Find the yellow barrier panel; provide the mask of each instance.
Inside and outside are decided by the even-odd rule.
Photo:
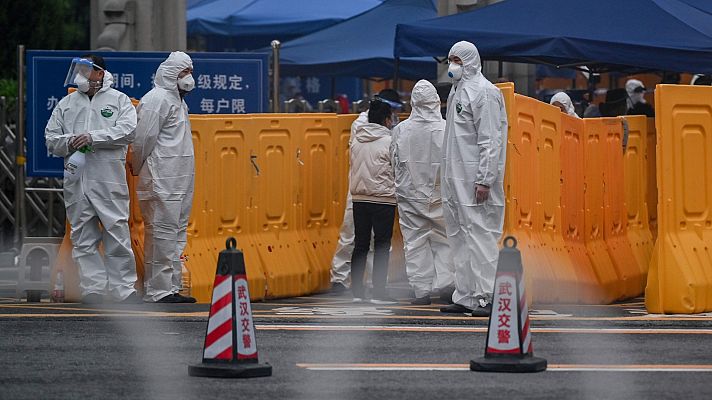
[[[588,255],[590,259],[605,301],[610,302],[624,297],[623,292],[619,286],[618,275],[604,240],[604,179],[603,174],[605,158],[605,132],[600,119],[586,119],[585,123],[584,160],[584,198],[585,208],[584,221],[585,225],[584,238]]]
[[[195,178],[193,203],[187,231],[188,239],[184,252],[188,257],[187,268],[190,272],[191,278],[191,294],[200,302],[205,302],[209,300],[215,272],[216,259],[211,250],[210,239],[207,227],[206,215],[207,211],[206,204],[206,188],[205,175],[208,171],[206,143],[213,134],[202,118],[191,118],[192,133],[195,158]]]
[[[336,223],[336,203],[337,189],[333,178],[337,163],[336,148],[339,135],[336,116],[332,114],[325,115],[302,114],[299,117],[303,125],[302,131],[298,136],[300,143],[297,151],[299,175],[298,213],[299,217],[299,230],[304,236],[304,243],[312,260],[310,274],[309,291],[314,292],[329,288],[331,261],[338,237],[339,227]]]
[[[604,238],[617,271],[624,298],[630,298],[642,294],[645,286],[645,272],[638,264],[632,250],[627,234],[627,221],[625,199],[625,182],[623,176],[623,127],[621,118],[604,118],[600,120],[605,130],[604,194]]]
[[[649,312],[662,313],[695,313],[712,311],[712,185],[710,172],[712,168],[712,87],[658,85],[656,91],[657,155],[658,209],[658,236],[651,261],[646,292],[646,306]]]
[[[561,158],[560,149],[562,133],[561,127],[562,115],[559,108],[542,102],[537,102],[536,120],[539,136],[537,148],[537,160],[539,164],[539,200],[536,208],[534,225],[540,232],[543,246],[547,250],[552,272],[557,282],[555,289],[557,302],[575,302],[579,300],[578,278],[575,267],[567,251],[561,228]]]
[[[511,215],[505,218],[504,236],[512,235],[518,239],[518,247],[521,252],[529,291],[534,300],[542,302],[552,302],[556,300],[556,278],[551,269],[552,264],[542,243],[542,239],[536,223],[535,213],[539,196],[539,164],[537,158],[537,144],[539,137],[536,121],[536,100],[515,94],[508,99],[514,98],[513,112],[507,115],[510,126],[508,142],[505,181],[507,196],[505,212]]]
[[[355,114],[346,114],[344,115],[337,115],[336,127],[337,131],[335,154],[336,161],[334,181],[336,192],[336,201],[337,203],[335,224],[340,227],[343,222],[345,203],[349,189],[349,165],[350,161],[349,154],[349,142],[352,122],[359,116]]]
[[[298,179],[297,136],[301,130],[301,121],[297,116],[285,117],[269,114],[253,115],[253,134],[256,142],[254,148],[254,160],[260,171],[259,175],[253,175],[251,186],[254,194],[251,199],[251,232],[264,267],[267,280],[267,297],[281,297],[296,296],[309,293],[311,263],[305,247],[300,245],[301,239],[299,232],[296,205],[299,188]]]
[[[657,215],[658,195],[658,190],[656,178],[656,145],[657,141],[656,136],[656,124],[654,118],[647,118],[647,138],[646,151],[647,173],[646,199],[648,211],[649,225],[652,236],[653,242],[657,239],[658,231]]]
[[[206,259],[208,263],[205,273],[211,285],[214,279],[214,266],[219,252],[224,249],[226,240],[231,236],[237,239],[239,248],[244,252],[251,298],[255,300],[264,298],[266,294],[266,284],[264,268],[250,231],[250,203],[253,192],[250,186],[252,176],[256,173],[251,161],[250,150],[253,146],[252,127],[252,117],[248,115],[230,115],[219,118],[207,118],[200,123],[211,133],[205,138],[204,153],[201,161],[196,163],[196,184],[200,181],[204,182],[203,193],[199,201],[204,210],[194,210],[193,215],[202,211],[205,222],[205,239],[198,235],[194,238],[199,242],[203,242],[208,255]],[[202,179],[197,179],[200,164],[204,166]],[[207,291],[204,301],[208,302],[211,291]]]
[[[644,277],[647,272],[653,245],[653,240],[649,224],[648,209],[646,198],[648,179],[647,153],[648,135],[648,122],[646,116],[629,116],[625,118],[628,124],[629,132],[626,151],[624,157],[624,185],[628,227],[628,238],[640,269]]]
[[[606,299],[599,285],[592,262],[588,255],[585,241],[584,180],[584,121],[567,115],[562,115],[561,168],[561,212],[562,216],[561,223],[564,242],[569,255],[574,265],[578,279],[580,292],[577,301],[584,303],[600,303]]]
[[[511,200],[512,197],[510,191],[512,184],[512,179],[513,173],[512,168],[514,168],[510,159],[513,155],[509,152],[513,150],[513,128],[516,124],[516,120],[514,112],[515,94],[513,82],[507,82],[494,85],[499,88],[503,96],[505,103],[505,107],[508,119],[508,132],[507,155],[505,167],[505,174],[503,183],[505,195],[505,213],[503,229],[506,233],[509,227],[513,227],[513,223],[511,219],[514,214],[510,211],[514,205]],[[531,302],[531,291],[528,292],[529,300]]]

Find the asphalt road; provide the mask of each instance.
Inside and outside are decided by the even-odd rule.
[[[487,320],[464,315],[446,316],[436,311],[438,306],[412,307],[405,301],[391,308],[348,304],[344,298],[323,295],[253,304],[260,361],[273,365],[273,377],[237,380],[189,377],[186,367],[200,362],[207,318],[207,305],[154,305],[89,307],[77,304],[29,304],[0,300],[0,399],[126,399],[193,399],[197,398],[286,399],[429,399],[452,398],[603,399],[659,399],[708,398],[712,389],[712,315],[684,316],[647,316],[639,301],[610,306],[534,306],[531,314],[535,355],[548,359],[549,370],[535,374],[476,373],[468,370],[469,360],[483,355]]]

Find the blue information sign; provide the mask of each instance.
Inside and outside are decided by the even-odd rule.
[[[269,55],[260,53],[245,54],[227,53],[189,53],[193,61],[196,87],[185,99],[191,114],[267,113],[269,92],[268,69]],[[67,95],[67,89],[63,85],[72,58],[80,56],[87,52],[29,50],[26,57],[27,73],[26,118],[28,155],[27,176],[61,177],[63,173],[63,160],[49,154],[45,146],[44,131],[52,111],[61,98]],[[109,72],[113,75],[115,88],[138,100],[153,87],[153,80],[157,67],[170,53],[156,52],[91,52],[104,58]]]

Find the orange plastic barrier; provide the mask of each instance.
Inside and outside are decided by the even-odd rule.
[[[638,265],[627,236],[628,228],[625,199],[625,186],[623,160],[623,131],[622,118],[603,118],[601,121],[606,132],[606,150],[604,167],[604,204],[605,208],[604,219],[605,223],[604,238],[615,266],[619,274],[619,282],[622,286],[624,298],[628,298],[637,296],[643,293],[645,285],[645,269]]]
[[[201,301],[209,301],[218,253],[225,248],[225,241],[231,236],[237,239],[239,248],[243,250],[248,276],[248,282],[251,298],[255,300],[264,298],[266,294],[266,283],[263,265],[250,231],[250,204],[253,193],[250,187],[250,182],[254,173],[250,158],[252,118],[244,115],[232,115],[219,118],[202,118],[198,116],[191,116],[196,158],[196,186],[189,230],[189,257],[198,257],[200,261],[190,258],[187,265],[190,270],[194,295]]]
[[[712,311],[712,179],[710,173],[712,169],[712,87],[658,85],[656,91],[657,156],[658,210],[658,236],[650,265],[646,294],[646,306],[649,312],[662,313],[694,313]]]
[[[335,221],[336,225],[341,226],[344,215],[345,203],[349,189],[349,166],[350,162],[349,151],[349,143],[351,131],[351,125],[358,115],[354,114],[342,114],[337,116],[336,128],[337,134],[335,149],[336,164],[335,169],[336,173],[333,175],[336,192],[336,217]]]
[[[646,151],[647,173],[646,199],[648,211],[649,225],[653,240],[653,242],[657,239],[658,231],[657,213],[658,197],[658,189],[656,177],[656,146],[657,142],[656,133],[656,123],[654,118],[648,118],[647,123],[647,138]]]
[[[580,289],[579,301],[585,303],[600,303],[607,300],[595,274],[592,261],[589,257],[585,239],[586,235],[584,191],[584,121],[567,115],[562,115],[561,167],[561,212],[562,216],[561,223],[564,242],[569,255],[574,265],[574,269],[577,275]]]
[[[541,102],[537,102],[537,125],[539,136],[537,148],[537,159],[539,163],[539,191],[534,224],[539,229],[544,247],[548,252],[552,271],[556,282],[557,302],[579,302],[579,282],[575,267],[567,251],[563,236],[561,217],[561,158],[560,149],[562,134],[562,119],[563,115],[557,107]]]
[[[515,94],[508,99],[514,98],[513,112],[507,115],[510,126],[508,140],[505,183],[508,197],[504,213],[511,215],[505,218],[504,236],[513,236],[517,238],[522,256],[525,277],[531,295],[535,301],[546,302],[556,301],[558,297],[556,275],[552,269],[553,265],[540,233],[541,225],[537,225],[537,204],[541,191],[539,165],[537,150],[539,135],[536,118],[537,102],[529,98]]]
[[[332,175],[325,172],[330,171],[337,171],[337,146],[340,132],[336,124],[336,118],[332,115],[315,115],[303,114],[300,118],[303,127],[298,137],[300,142],[297,151],[297,162],[299,173],[298,211],[299,219],[298,228],[303,234],[308,253],[312,259],[310,272],[309,291],[313,292],[328,289],[330,278],[330,266],[338,238],[339,225],[336,224],[338,190]]]
[[[629,134],[624,159],[624,180],[625,200],[627,212],[627,235],[638,265],[641,269],[641,273],[646,277],[653,246],[653,239],[649,224],[648,208],[646,196],[648,189],[648,167],[647,162],[648,146],[648,122],[646,116],[630,116],[625,118],[629,128]]]
[[[587,139],[585,151],[587,181],[586,186],[587,193],[591,191],[591,196],[587,196],[587,215],[591,220],[590,237],[592,241],[604,241],[613,270],[609,270],[608,261],[604,261],[597,270],[599,282],[603,284],[609,299],[622,299],[639,295],[642,291],[643,276],[632,252],[627,236],[627,222],[623,194],[623,164],[622,129],[621,120],[617,118],[586,119],[585,124]],[[595,261],[593,267],[599,267]]]

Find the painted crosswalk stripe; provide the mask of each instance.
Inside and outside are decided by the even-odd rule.
[[[605,364],[550,364],[546,370],[554,372],[712,372],[712,365],[691,365],[679,364],[675,365],[665,364],[637,364],[627,365]],[[329,364],[297,363],[297,367],[315,371],[469,371],[469,364],[419,364],[397,363],[375,363],[371,364],[361,363],[337,363]]]
[[[351,331],[355,332],[362,331],[425,332],[478,333],[487,333],[487,327],[481,326],[434,326],[412,325],[328,325],[306,324],[257,324],[256,329],[267,331],[271,330],[278,331]],[[712,335],[712,329],[698,328],[568,328],[546,327],[535,327],[531,329],[535,333],[567,333],[590,334],[680,334],[703,335]]]

